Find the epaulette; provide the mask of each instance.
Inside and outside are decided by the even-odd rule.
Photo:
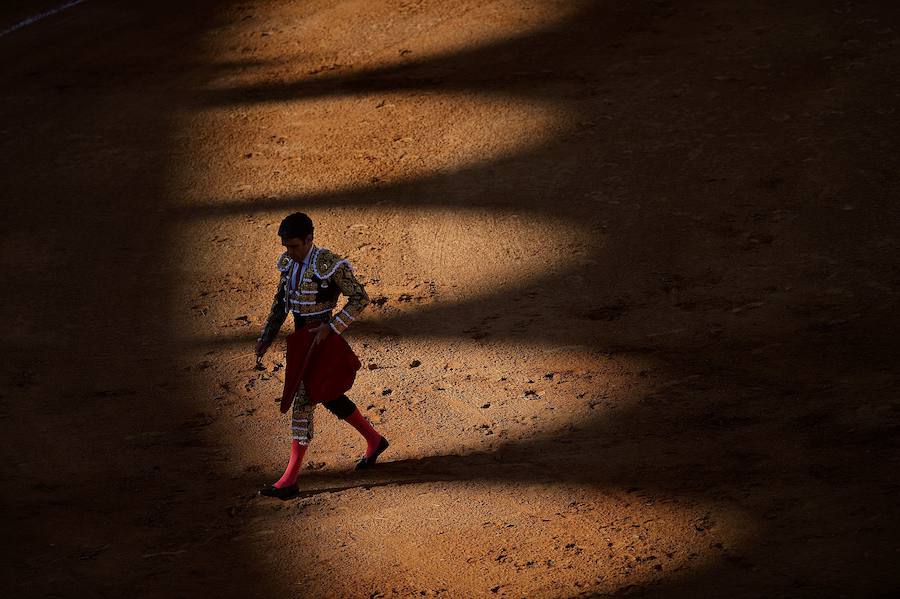
[[[329,279],[339,267],[343,264],[350,266],[349,261],[339,256],[326,248],[318,248],[313,264],[315,274],[322,279]]]
[[[279,271],[283,273],[288,271],[291,266],[293,261],[290,257],[287,252],[282,253],[276,261],[276,266]]]

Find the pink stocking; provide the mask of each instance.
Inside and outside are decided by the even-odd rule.
[[[308,445],[299,443],[295,438],[291,442],[291,453],[288,465],[283,475],[273,486],[280,488],[294,485],[296,483],[305,453]]]
[[[382,437],[372,426],[361,413],[357,408],[351,415],[346,418],[346,421],[352,425],[366,440],[367,444],[367,449],[365,455],[367,458],[372,456],[378,447]]]

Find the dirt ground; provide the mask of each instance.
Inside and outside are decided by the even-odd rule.
[[[900,6],[889,0],[371,1],[366,0],[141,2],[90,0],[0,37],[2,336],[3,597],[375,597],[418,596],[475,597],[874,597],[899,591],[900,351],[900,188]],[[314,217],[317,243],[350,258],[374,302],[346,335],[364,363],[350,396],[392,443],[375,470],[353,471],[364,444],[354,431],[320,408],[297,499],[283,502],[256,495],[280,475],[288,454],[288,420],[276,409],[284,367],[281,344],[266,357],[266,372],[253,370],[253,345],[275,292],[279,219],[297,209]],[[59,3],[11,1],[0,7],[0,31]]]

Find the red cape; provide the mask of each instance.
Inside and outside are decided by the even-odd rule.
[[[342,336],[333,332],[315,347],[311,347],[314,336],[306,326],[287,336],[287,349],[285,382],[280,409],[285,414],[290,407],[302,379],[310,403],[326,402],[338,398],[352,387],[357,372],[361,366],[360,361]]]

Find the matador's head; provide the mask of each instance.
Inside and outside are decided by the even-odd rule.
[[[296,212],[285,217],[280,224],[278,231],[282,244],[291,258],[295,260],[303,261],[312,246],[314,227],[312,221],[309,216],[301,212]]]

